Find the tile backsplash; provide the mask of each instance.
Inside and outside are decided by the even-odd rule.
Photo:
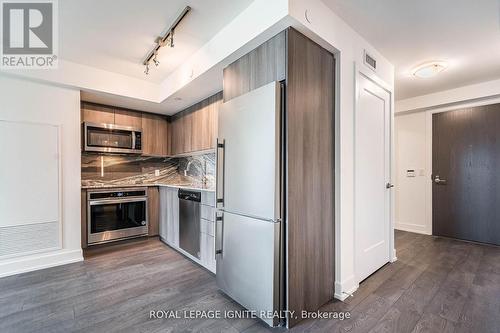
[[[118,155],[101,155],[97,154],[83,153],[81,157],[81,170],[82,186],[87,187],[112,186],[123,186],[143,184],[158,184],[179,185],[212,189],[215,187],[215,153],[208,153],[200,155],[177,157],[170,157],[166,158]]]

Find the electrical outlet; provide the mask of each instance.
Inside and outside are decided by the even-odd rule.
[[[156,177],[160,176],[160,170],[155,170],[155,175]]]

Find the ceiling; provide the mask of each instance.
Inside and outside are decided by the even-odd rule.
[[[186,59],[190,56],[247,7],[253,0],[189,0],[129,0],[125,1],[107,0],[65,0],[59,2],[60,57],[66,60],[158,83],[162,81]],[[164,47],[160,51],[159,58],[160,66],[151,70],[147,77],[144,73],[143,60],[154,45],[155,38],[164,33],[187,5],[193,8],[176,29],[174,37],[175,48]]]
[[[412,1],[390,0],[323,0],[331,9],[366,39],[395,66],[395,99],[398,100],[449,89],[480,82],[500,78],[500,0],[481,0],[477,1],[465,0],[424,0]],[[450,66],[445,71],[435,77],[427,79],[419,79],[411,76],[411,69],[420,64],[431,60],[446,60]]]

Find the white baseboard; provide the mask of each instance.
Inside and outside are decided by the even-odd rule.
[[[334,297],[339,300],[343,301],[351,295],[358,289],[359,285],[355,280],[355,276],[353,275],[341,282],[336,280],[335,285],[335,290]]]
[[[45,253],[40,253],[24,256],[0,260],[0,277],[3,277],[28,272],[42,269],[76,262],[83,261],[83,254],[81,249],[75,250],[58,250]]]
[[[432,234],[426,229],[428,229],[426,226],[422,225],[413,224],[409,223],[397,222],[395,224],[395,229],[405,231],[429,235]]]

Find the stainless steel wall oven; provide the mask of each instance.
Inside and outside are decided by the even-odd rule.
[[[87,215],[88,223],[88,244],[90,245],[108,242],[116,240],[147,235],[148,233],[148,207],[147,188],[129,188],[127,189],[97,190],[89,190],[87,194],[88,210]]]

